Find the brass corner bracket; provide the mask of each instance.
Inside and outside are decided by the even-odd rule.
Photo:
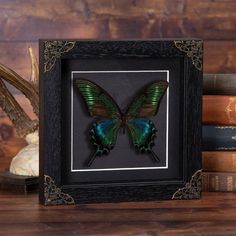
[[[177,40],[175,41],[174,42],[175,46],[181,51],[187,54],[187,55],[192,61],[192,62],[196,69],[197,69],[200,71],[204,70],[203,69],[203,44],[201,40]]]
[[[190,182],[186,183],[185,186],[185,187],[179,189],[173,194],[172,199],[195,199],[200,198],[201,192],[201,187],[202,185],[201,180],[201,176],[202,170],[197,170],[191,178]]]
[[[75,204],[74,199],[68,194],[62,192],[60,188],[57,187],[54,181],[50,176],[46,175],[44,175],[44,196],[45,200],[44,204],[47,205],[54,205],[71,204]]]
[[[45,41],[44,44],[44,72],[50,71],[54,66],[57,59],[59,59],[61,56],[63,54],[70,51],[75,45],[76,42],[74,41]]]

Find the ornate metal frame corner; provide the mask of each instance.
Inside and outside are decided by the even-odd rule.
[[[47,205],[59,205],[66,204],[68,205],[75,204],[75,202],[73,198],[68,194],[62,192],[61,189],[56,186],[55,182],[50,176],[46,175],[44,175],[44,196],[45,200],[44,204]]]
[[[200,40],[175,40],[174,43],[177,48],[181,51],[187,54],[187,55],[192,61],[192,62],[196,69],[197,69],[200,71],[204,70],[203,69],[203,42]]]
[[[74,47],[76,42],[74,41],[45,41],[44,44],[44,72],[48,72],[49,71],[54,67],[56,60],[60,58],[62,54],[63,54],[70,51]]]
[[[202,169],[196,171],[191,178],[190,182],[187,182],[183,188],[180,188],[173,194],[172,199],[196,199],[200,198],[201,194],[201,190],[202,184],[201,179]]]

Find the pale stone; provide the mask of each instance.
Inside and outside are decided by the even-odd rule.
[[[25,138],[28,144],[39,144],[39,138],[38,131],[36,131],[33,133],[28,134]]]
[[[35,132],[27,135],[26,138],[28,145],[21,150],[13,159],[10,166],[10,172],[17,175],[35,176],[39,176],[39,142],[38,131]]]

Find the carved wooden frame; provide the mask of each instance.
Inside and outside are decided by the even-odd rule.
[[[200,198],[201,194],[201,158],[200,154],[201,134],[201,105],[203,44],[202,40],[196,39],[190,40],[164,40],[134,41],[130,40],[124,41],[106,41],[42,40],[40,42],[40,153],[40,204],[49,205],[83,203],[102,202],[135,201],[140,200],[173,199],[189,199]],[[142,183],[128,183],[96,185],[77,186],[75,185],[62,185],[61,180],[61,172],[62,168],[61,161],[61,126],[60,122],[61,114],[61,85],[60,81],[61,67],[61,60],[75,58],[93,58],[95,55],[100,58],[113,57],[125,57],[129,56],[141,58],[144,57],[151,57],[166,58],[179,57],[184,60],[183,67],[185,84],[184,93],[184,110],[185,124],[183,128],[185,133],[184,146],[186,158],[184,176],[182,180],[169,181],[161,184],[157,181],[153,181]]]

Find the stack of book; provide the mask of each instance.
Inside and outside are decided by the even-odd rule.
[[[203,117],[202,140],[202,155],[203,177],[203,191],[219,191],[236,192],[236,74],[219,74],[213,75],[205,73],[203,81]]]

